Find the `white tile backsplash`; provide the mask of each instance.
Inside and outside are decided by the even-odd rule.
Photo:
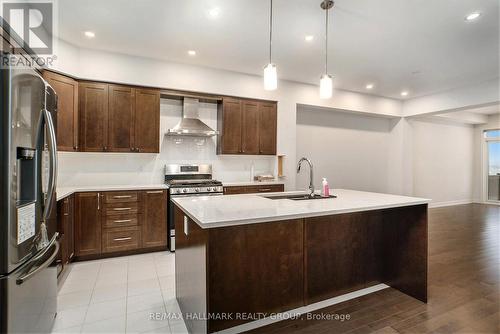
[[[155,184],[163,183],[163,173],[164,165],[168,163],[208,163],[213,165],[214,178],[227,182],[250,181],[252,165],[256,174],[263,173],[275,174],[276,164],[276,156],[217,156],[216,151],[216,137],[207,138],[202,140],[198,138],[185,137],[179,142],[179,137],[163,136],[168,129],[175,126],[181,120],[182,110],[182,102],[177,100],[161,99],[160,110],[160,129],[161,135],[160,154],[104,153],[83,153],[59,152],[58,186],[89,186],[98,184],[111,185]],[[200,103],[199,114],[200,119],[212,128],[217,130],[217,105],[212,103]]]

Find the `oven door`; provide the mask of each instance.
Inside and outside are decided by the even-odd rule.
[[[174,209],[175,205],[171,199],[172,198],[186,197],[201,196],[220,196],[224,194],[221,191],[216,193],[194,194],[178,194],[180,195],[175,194],[173,195],[169,193],[168,198],[168,229],[167,244],[168,248],[171,252],[175,252],[175,223],[174,216],[175,218]]]

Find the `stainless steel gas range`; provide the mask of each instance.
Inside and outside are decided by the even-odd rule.
[[[178,164],[167,164],[165,167],[165,183],[168,187],[167,206],[168,204],[168,247],[171,252],[175,251],[175,232],[174,209],[174,203],[170,200],[174,197],[191,196],[202,196],[223,195],[223,189],[222,182],[212,179],[212,166],[208,164],[190,164],[186,165]]]

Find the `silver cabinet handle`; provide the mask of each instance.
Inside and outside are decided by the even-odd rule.
[[[112,210],[117,211],[127,211],[132,209],[129,207],[127,208],[115,208]]]
[[[113,196],[113,198],[118,199],[130,198],[133,196],[129,195],[115,195],[117,196]]]
[[[189,219],[188,217],[184,215],[184,220],[183,218],[184,226],[184,233],[186,236],[189,235]]]
[[[112,240],[117,241],[123,241],[130,240],[133,238],[129,237],[125,237],[121,238],[115,238]]]
[[[262,192],[270,191],[273,189],[270,188],[262,188],[257,191]]]
[[[126,220],[115,220],[114,223],[121,223],[130,222],[133,220],[129,219],[124,219]]]
[[[98,201],[97,206],[97,210],[100,210],[100,193],[97,193],[97,203]]]
[[[156,194],[163,193],[163,190],[159,190],[161,191],[147,191],[148,194]]]

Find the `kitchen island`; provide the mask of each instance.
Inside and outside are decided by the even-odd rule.
[[[384,283],[422,301],[427,302],[427,199],[339,189],[334,191],[337,198],[307,200],[295,200],[283,198],[283,194],[181,197],[175,199],[176,251],[176,296],[187,326],[194,333],[210,333],[226,329],[276,313],[293,310],[338,296]]]

